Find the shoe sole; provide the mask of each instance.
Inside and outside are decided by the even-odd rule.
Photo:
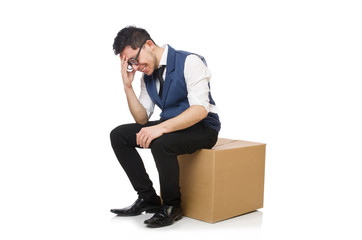
[[[161,208],[144,208],[146,209],[142,209],[140,212],[132,213],[120,213],[116,211],[112,211],[112,210],[111,208],[111,212],[117,214],[119,216],[136,216],[140,215],[144,212],[149,213],[155,213]]]
[[[180,218],[181,220],[183,216],[181,215],[177,216],[172,222],[166,224],[160,225],[158,225],[148,224],[147,227],[152,228],[156,228],[168,226],[172,225],[173,223],[180,220]]]

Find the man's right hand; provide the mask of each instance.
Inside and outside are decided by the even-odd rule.
[[[134,92],[132,85],[133,79],[134,81],[135,71],[129,72],[127,70],[128,63],[128,59],[124,56],[122,56],[121,59],[121,68],[122,78],[129,108],[132,115],[136,122],[140,124],[144,124],[147,123],[148,119],[147,113],[144,107],[142,106]]]
[[[134,79],[135,71],[129,72],[127,70],[128,63],[128,59],[124,56],[122,56],[121,59],[121,69],[123,84],[124,84],[124,88],[127,89],[132,88],[132,83]]]

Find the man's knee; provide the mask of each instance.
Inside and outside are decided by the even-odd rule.
[[[122,128],[123,130],[123,125],[122,125],[120,126],[119,126],[113,129],[110,133],[110,137],[111,141],[115,141],[113,140],[120,138],[118,137],[122,136],[123,131]]]
[[[159,154],[172,153],[173,151],[169,141],[167,139],[164,135],[160,137],[153,140],[150,145],[151,152],[154,154]]]
[[[126,125],[121,125],[113,129],[110,133],[110,138],[112,142],[114,141],[118,141],[122,139],[124,139],[128,136],[132,135],[132,124],[124,124]],[[134,135],[136,134],[135,132]]]

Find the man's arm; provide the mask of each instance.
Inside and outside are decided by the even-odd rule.
[[[208,114],[206,109],[202,106],[196,105],[191,106],[179,115],[166,121],[154,126],[142,128],[140,132],[136,134],[137,138],[137,144],[144,148],[148,148],[152,140],[156,139],[164,134],[184,129],[192,126],[205,118]]]
[[[145,124],[148,122],[148,117],[145,109],[141,104],[134,91],[132,87],[130,88],[125,88],[125,91],[127,99],[129,109],[136,123],[144,125]]]
[[[191,106],[182,113],[179,115],[173,118],[161,123],[160,126],[163,129],[163,133],[168,133],[180,130],[185,129],[192,126],[207,117],[208,114],[206,110],[203,106],[198,105],[195,105]]]
[[[132,83],[134,79],[135,72],[129,72],[126,70],[128,65],[126,57],[122,57],[121,62],[121,70],[125,93],[126,95],[129,109],[135,121],[140,124],[146,124],[148,121],[148,117],[147,113],[145,109],[140,102],[135,93],[133,89]]]

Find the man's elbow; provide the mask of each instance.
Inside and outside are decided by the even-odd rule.
[[[135,120],[137,124],[144,125],[148,122],[148,119],[137,119]]]
[[[146,115],[141,114],[144,116],[140,116],[136,117],[135,115],[134,120],[135,120],[137,124],[144,125],[149,122],[147,121],[149,120],[147,115],[145,114]]]
[[[208,115],[208,111],[203,107],[202,115],[202,119],[206,118]]]
[[[208,112],[206,108],[207,107],[205,107],[202,105],[197,105],[193,106],[196,107],[198,112],[199,119],[200,121],[207,117],[208,116]]]
[[[144,125],[149,122],[148,121],[149,119],[147,114],[145,110],[141,111],[140,111],[136,113],[132,114],[134,119],[137,124]]]

